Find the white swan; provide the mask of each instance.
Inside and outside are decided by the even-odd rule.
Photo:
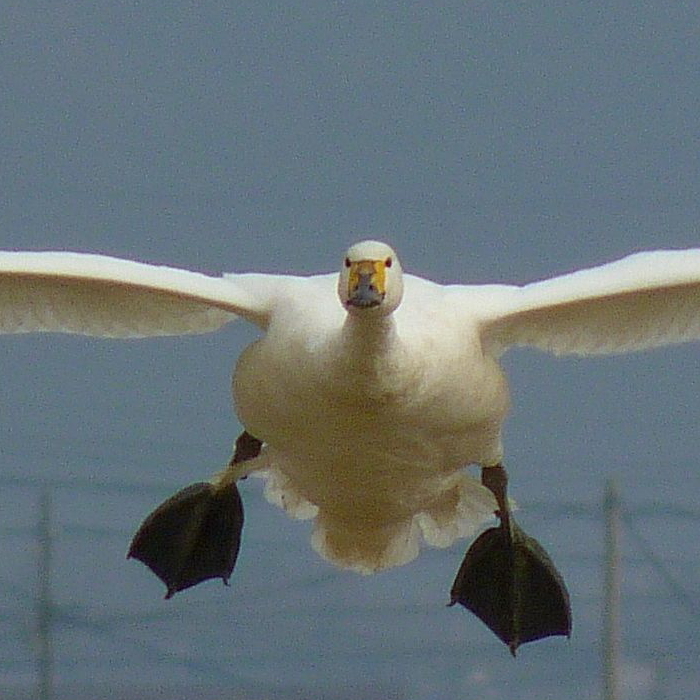
[[[543,551],[515,525],[508,510],[502,461],[501,426],[509,405],[508,387],[497,358],[512,345],[528,345],[556,353],[594,354],[624,352],[700,338],[700,249],[640,253],[610,264],[519,287],[500,285],[440,285],[403,272],[395,252],[382,242],[364,241],[349,248],[337,273],[303,277],[262,274],[229,274],[219,277],[96,255],[62,252],[0,252],[0,332],[53,331],[120,338],[210,332],[240,316],[257,325],[264,334],[240,356],[233,377],[234,402],[245,431],[230,466],[209,484],[188,488],[159,508],[144,524],[130,553],[146,562],[168,584],[168,595],[211,576],[229,577],[235,561],[243,515],[234,481],[254,471],[266,477],[266,495],[293,516],[314,518],[313,545],[320,554],[339,565],[367,573],[408,562],[418,554],[421,540],[441,548],[470,535],[497,510],[502,524],[469,552],[452,590],[453,599],[472,609],[515,651],[519,643],[550,634],[568,633],[570,626],[565,588]],[[555,620],[544,627],[510,604],[501,615],[486,610],[493,602],[474,590],[484,588],[484,577],[500,579],[494,589],[502,599],[524,583],[498,558],[521,548],[548,587],[556,590]],[[161,552],[185,547],[177,538],[201,526],[203,516],[228,534],[223,552],[204,539],[187,558],[168,559]],[[466,465],[481,465],[484,485],[463,471]],[[212,499],[221,497],[221,507],[212,507]]]

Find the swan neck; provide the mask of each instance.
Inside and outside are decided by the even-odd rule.
[[[376,355],[381,354],[391,346],[396,336],[396,325],[393,315],[363,314],[348,314],[343,329],[343,343],[354,352],[360,352],[364,355]]]

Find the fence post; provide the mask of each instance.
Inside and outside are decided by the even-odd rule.
[[[620,546],[620,500],[616,483],[611,479],[607,484],[604,501],[605,545],[604,578],[603,643],[603,683],[605,700],[619,700],[620,670],[620,609],[621,587]]]
[[[48,485],[41,490],[39,506],[38,531],[38,574],[37,617],[37,640],[38,650],[37,667],[38,699],[43,700],[51,700],[53,679],[53,660],[52,627],[53,606],[51,596],[51,569],[52,547],[51,518],[51,495]]]

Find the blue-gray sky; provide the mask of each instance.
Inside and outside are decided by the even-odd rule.
[[[612,259],[639,249],[696,247],[700,239],[700,8],[697,3],[620,0],[602,5],[575,2],[266,2],[58,2],[4,2],[0,38],[0,248],[96,251],[212,272],[258,270],[302,273],[334,270],[346,245],[365,236],[389,240],[409,271],[447,282],[523,282]],[[248,521],[240,564],[229,591],[210,584],[166,604],[146,571],[122,559],[130,531],[167,490],[207,476],[225,462],[239,427],[230,409],[229,380],[234,358],[256,333],[242,323],[209,337],[124,343],[42,336],[1,338],[0,435],[3,528],[33,523],[36,493],[7,481],[10,476],[160,484],[163,492],[56,490],[57,554],[53,589],[63,611],[75,613],[60,624],[56,674],[59,683],[107,682],[214,684],[341,696],[355,683],[403,698],[597,697],[600,523],[593,517],[550,515],[545,507],[523,508],[522,521],[549,547],[573,590],[575,637],[526,647],[515,664],[474,618],[442,606],[463,551],[427,552],[414,564],[370,579],[333,571],[308,548],[308,525],[288,521],[262,500],[256,480],[244,484]],[[629,505],[656,503],[698,509],[699,347],[689,346],[621,358],[558,360],[525,350],[506,357],[515,400],[505,439],[513,494],[519,501],[598,503],[606,478],[615,474]],[[698,684],[696,627],[630,540],[626,575],[625,658],[636,698],[653,697],[655,673],[666,668],[668,698],[686,697]],[[34,554],[28,534],[5,533],[0,621],[22,643],[2,647],[1,687],[31,683],[31,603]],[[671,515],[637,522],[659,555],[692,592],[700,587],[698,521]]]

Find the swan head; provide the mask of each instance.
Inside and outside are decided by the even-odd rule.
[[[403,293],[403,278],[401,266],[397,256],[391,247],[378,241],[366,240],[351,246],[346,252],[340,272],[338,286],[338,293],[343,306],[350,314],[370,314],[389,315],[399,307]]]

